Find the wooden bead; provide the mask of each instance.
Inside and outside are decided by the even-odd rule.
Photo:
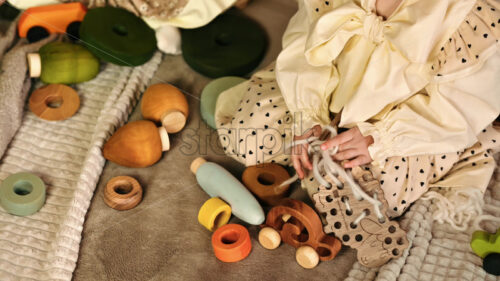
[[[118,129],[105,144],[103,148],[103,156],[109,160],[123,166],[137,168],[150,166],[157,162],[162,157],[162,152],[169,149],[168,137],[163,127],[157,128],[153,122],[144,120],[140,120],[129,123]]]
[[[161,122],[166,129],[168,133],[177,133],[185,126],[189,111],[187,100],[184,94],[177,88],[169,84],[154,84],[149,87],[144,94],[142,99],[141,108],[142,114],[144,118],[157,122]]]
[[[266,249],[272,250],[278,248],[281,243],[281,237],[279,233],[274,229],[270,227],[264,227],[264,228],[260,230],[258,238],[260,245]]]
[[[215,255],[218,259],[224,262],[236,262],[240,261],[244,259],[250,254],[252,246],[250,237],[249,233],[247,229],[241,225],[237,224],[227,224],[217,229],[212,236],[212,244]]]
[[[0,184],[0,204],[8,213],[19,216],[29,216],[39,211],[44,205],[46,197],[46,187],[41,178],[33,174],[24,172],[10,175]]]
[[[308,246],[302,246],[297,249],[296,254],[296,260],[298,264],[307,269],[311,269],[317,266],[319,262],[319,256],[315,250],[312,247]]]
[[[281,186],[281,183],[288,179],[290,177],[287,171],[280,165],[272,163],[268,163],[247,167],[243,173],[242,180],[246,187],[255,195],[267,204],[272,206],[277,205],[285,196],[289,189],[289,185]]]
[[[231,207],[225,202],[217,197],[213,197],[205,202],[200,209],[198,215],[198,222],[210,231],[213,231],[226,224],[229,220],[231,216]]]
[[[34,114],[43,119],[51,121],[57,121],[64,120],[74,115],[80,106],[80,100],[76,91],[68,86],[60,84],[51,84],[38,89],[33,92],[29,100],[29,108]]]
[[[111,179],[107,184],[104,190],[104,202],[110,207],[117,210],[127,210],[131,209],[135,207],[139,204],[142,199],[142,188],[136,179],[128,176],[119,176]]]

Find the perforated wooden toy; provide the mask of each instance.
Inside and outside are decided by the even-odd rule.
[[[265,226],[275,229],[280,235],[283,242],[290,245],[295,248],[299,248],[303,246],[309,246],[316,252],[319,260],[324,261],[330,260],[334,258],[340,250],[341,244],[339,240],[324,233],[320,219],[314,210],[303,202],[288,198],[283,200],[281,204],[272,208],[267,215]],[[305,253],[297,254],[300,256],[304,254],[310,255],[310,250]],[[264,248],[271,248],[264,244]],[[309,256],[306,260],[312,260]],[[271,245],[275,244],[274,241]]]
[[[177,88],[169,84],[156,84],[149,86],[143,95],[141,103],[141,111],[144,118],[157,122],[161,122],[168,133],[177,133],[184,128],[189,112],[188,103],[184,94]]]
[[[281,186],[282,183],[290,177],[287,171],[280,165],[272,163],[267,163],[265,164],[260,164],[255,166],[251,166],[245,169],[242,176],[242,180],[246,187],[255,195],[267,204],[272,206],[277,205],[285,196],[288,191],[290,185]]]
[[[60,84],[52,84],[40,88],[34,91],[29,98],[29,108],[34,114],[43,119],[51,121],[55,121],[64,120],[74,115],[80,106],[80,100],[76,91],[68,86]]]
[[[374,179],[370,171],[366,171],[357,167],[352,169],[352,177],[368,195],[380,201],[377,211],[372,203],[367,200],[357,200],[346,180],[342,177],[338,177],[342,185],[338,186],[327,175],[325,179],[332,184],[328,187],[320,185],[318,193],[313,195],[316,208],[320,213],[326,214],[327,224],[324,228],[327,233],[332,233],[341,240],[344,244],[356,249],[358,261],[363,265],[369,267],[376,267],[384,264],[392,258],[399,257],[408,246],[407,234],[399,226],[397,222],[389,220],[386,214],[387,205],[378,181]]]
[[[487,272],[493,275],[500,276],[500,227],[495,234],[491,234],[487,232],[483,231],[477,231],[473,233],[471,243],[471,248],[479,257],[483,258],[483,269]]]
[[[131,177],[127,176],[119,176],[111,179],[107,184],[104,190],[104,202],[110,207],[117,210],[128,210],[133,208],[137,206],[141,201],[143,192],[142,188],[137,180]]]

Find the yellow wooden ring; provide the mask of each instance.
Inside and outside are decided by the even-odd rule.
[[[111,179],[107,184],[104,190],[104,202],[110,207],[117,210],[128,210],[133,208],[139,204],[142,199],[142,195],[143,191],[142,188],[137,180],[131,177],[127,176],[118,176]]]
[[[222,200],[216,197],[213,197],[205,202],[200,209],[198,215],[198,219],[199,223],[209,230],[213,231],[222,226],[228,223],[231,216],[231,207],[226,203]]]

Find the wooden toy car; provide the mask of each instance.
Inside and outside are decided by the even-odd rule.
[[[87,9],[81,2],[76,2],[72,3],[60,4],[42,6],[30,8],[24,11],[19,20],[18,29],[19,36],[22,38],[27,37],[30,42],[33,42],[41,39],[53,33],[68,33],[71,40],[78,36],[78,32],[79,26],[87,11]]]

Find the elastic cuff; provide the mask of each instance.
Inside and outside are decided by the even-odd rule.
[[[303,135],[306,131],[312,128],[313,126],[318,125],[324,126],[329,124],[329,120],[322,120],[318,118],[316,114],[312,113],[308,113],[303,111],[299,111],[294,113],[293,118],[294,123],[293,126],[292,131],[293,129],[293,134],[297,136]]]
[[[374,139],[374,143],[369,146],[368,149],[369,152],[374,164],[381,167],[385,164],[384,162],[388,157],[398,155],[394,150],[394,144],[392,139],[387,133],[381,122],[379,122],[372,124],[365,122],[356,124],[363,136],[367,136],[371,135]]]

